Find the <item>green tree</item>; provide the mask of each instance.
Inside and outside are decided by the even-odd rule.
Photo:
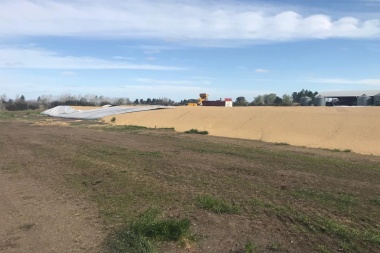
[[[270,106],[268,105],[273,105],[276,98],[277,97],[276,94],[272,93],[268,94],[263,95],[264,99],[264,101],[265,105]]]
[[[264,97],[262,95],[258,95],[258,97],[257,95],[251,103],[251,105],[256,106],[261,106],[265,105],[264,101]]]
[[[287,106],[291,106],[293,102],[293,100],[291,96],[286,94],[284,94],[282,98],[282,105]]]
[[[302,97],[307,96],[313,99],[314,99],[314,98],[318,93],[316,90],[315,92],[303,89],[302,90],[298,92],[294,92],[292,93],[293,101],[299,103]]]
[[[236,106],[247,106],[248,104],[248,103],[245,98],[246,97],[241,96],[239,97],[237,97],[235,103]]]
[[[273,104],[277,106],[278,106],[282,105],[283,101],[283,99],[277,96],[274,101]]]

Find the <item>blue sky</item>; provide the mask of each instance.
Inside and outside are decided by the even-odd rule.
[[[167,97],[177,101],[197,97],[199,93],[209,93],[211,99],[244,96],[251,102],[255,96],[273,92],[280,96],[304,89],[316,91],[337,90],[365,90],[380,89],[380,0],[338,0],[334,1],[314,0],[249,1],[245,0],[175,0],[0,0],[0,94],[6,94],[10,99],[22,94],[28,99],[50,94],[56,96],[63,94],[81,95],[92,94],[114,97],[126,97],[131,99]]]

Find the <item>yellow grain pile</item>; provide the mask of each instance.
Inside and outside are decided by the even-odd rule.
[[[284,142],[292,145],[334,149],[348,149],[359,153],[380,155],[380,107],[235,107],[231,108],[219,107],[180,107],[173,109],[168,109],[116,115],[116,125],[138,125],[150,127],[174,127],[176,131],[182,132],[194,128],[200,130],[207,130],[210,135],[237,138],[260,140],[268,142]],[[113,116],[103,118],[108,123]]]

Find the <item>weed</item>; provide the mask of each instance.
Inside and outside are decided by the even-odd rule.
[[[316,246],[316,250],[317,250],[322,253],[331,253],[331,252],[326,246],[322,245],[318,245]]]
[[[235,205],[222,200],[221,200],[209,195],[201,195],[203,196],[199,196],[196,198],[198,206],[202,208],[219,214],[222,213],[235,214],[239,212],[239,208]]]
[[[110,121],[113,123],[117,120],[116,119],[115,117],[112,117]]]
[[[185,131],[185,133],[190,134],[198,134],[207,135],[208,133],[208,131],[199,131],[196,129],[189,129],[191,130]]]
[[[151,253],[156,252],[154,245],[154,242],[163,241],[178,241],[189,234],[190,226],[190,220],[186,219],[173,219],[163,220],[158,218],[160,212],[156,209],[149,209],[143,213],[134,221],[128,226],[121,229],[108,238],[106,246],[113,252],[119,253],[124,252],[142,252]]]
[[[370,203],[374,205],[380,206],[380,197],[372,199],[371,198]]]
[[[283,142],[277,142],[273,144],[276,144],[274,145],[283,146],[290,146],[290,144]]]
[[[343,152],[351,152],[351,149],[344,149]]]
[[[274,251],[280,251],[282,248],[280,244],[275,242],[271,242],[268,246],[268,249]]]
[[[252,253],[256,252],[256,245],[250,241],[245,244],[244,253]]]

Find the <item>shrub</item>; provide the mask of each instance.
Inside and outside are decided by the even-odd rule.
[[[185,131],[185,133],[190,134],[200,134],[207,135],[208,133],[208,131],[199,131],[196,129],[191,129],[187,131]]]

